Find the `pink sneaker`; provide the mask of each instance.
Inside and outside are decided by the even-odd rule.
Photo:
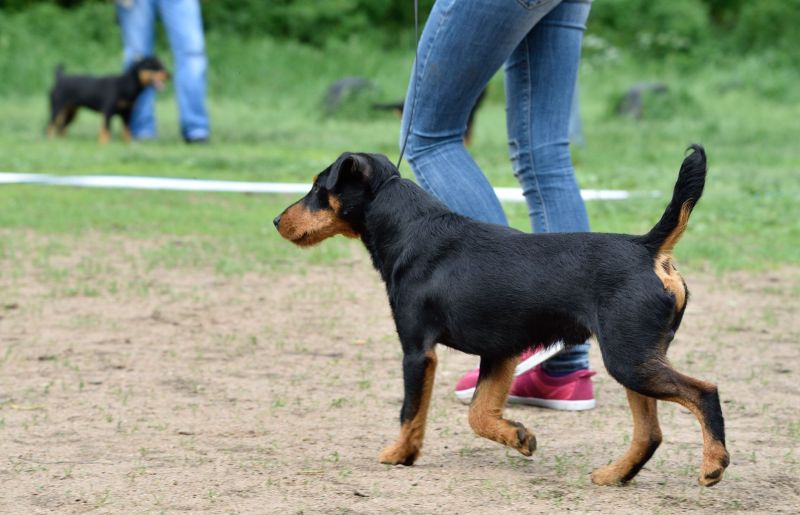
[[[520,362],[515,371],[515,378],[511,387],[508,402],[564,410],[587,410],[595,407],[591,377],[596,373],[588,370],[580,370],[561,377],[551,377],[537,366],[563,349],[561,342],[547,348],[538,346],[523,353]],[[463,375],[456,385],[455,390],[456,399],[468,405],[473,397],[480,370],[476,368]]]
[[[563,342],[558,342],[546,348],[541,345],[529,348],[520,355],[520,361],[515,369],[514,376],[517,377],[531,370],[538,365],[561,351],[564,347]],[[455,392],[457,398],[463,403],[468,404],[471,402],[478,379],[479,375],[479,368],[476,368],[463,375],[456,385]]]
[[[579,370],[563,376],[554,377],[543,371],[539,365],[532,370],[515,378],[510,390],[507,402],[512,403],[530,405],[560,410],[580,411],[594,408],[596,404],[593,394],[593,386],[591,378],[596,372],[588,370]]]

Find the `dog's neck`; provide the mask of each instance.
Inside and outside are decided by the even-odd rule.
[[[439,213],[446,214],[451,213],[444,205],[411,181],[399,178],[385,183],[376,194],[374,199],[366,206],[364,217],[364,225],[360,232],[362,240],[370,254],[375,268],[379,271],[384,281],[389,284],[393,270],[402,260],[412,258],[407,252],[411,240],[419,235],[416,222],[423,218],[430,219],[431,214]]]

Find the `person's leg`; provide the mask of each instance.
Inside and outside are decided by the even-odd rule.
[[[182,136],[188,141],[205,140],[210,136],[210,125],[205,103],[207,63],[201,9],[198,0],[158,0],[159,12],[171,46],[175,65],[174,85],[179,112]]]
[[[568,133],[569,140],[572,145],[578,146],[582,146],[586,143],[583,135],[582,122],[580,111],[580,105],[579,82],[576,82],[575,86],[575,90],[573,94]]]
[[[529,207],[529,213],[534,232],[585,232],[590,230],[587,214],[573,170],[569,148],[569,122],[579,62],[582,37],[591,2],[565,0],[543,18],[520,43],[506,63],[507,126],[509,137],[510,154],[515,174],[521,185]],[[553,375],[561,375],[588,368],[588,343],[571,347],[542,364],[543,370]]]
[[[464,146],[463,139],[470,111],[479,95],[494,74],[535,23],[557,4],[557,0],[532,1],[492,0],[437,0],[425,26],[418,48],[417,74],[412,74],[406,97],[400,140],[402,145],[413,113],[406,151],[406,158],[420,184],[455,211],[481,221],[507,225],[505,214],[490,184]]]
[[[155,19],[155,0],[133,0],[126,2],[116,2],[117,16],[122,35],[124,51],[124,68],[126,69],[137,59],[153,55],[154,49]],[[130,129],[132,136],[137,139],[153,139],[157,134],[155,112],[155,92],[152,87],[144,90],[137,99],[132,112]]]

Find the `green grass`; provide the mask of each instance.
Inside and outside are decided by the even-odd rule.
[[[797,152],[797,122],[800,118],[799,72],[753,57],[697,64],[680,61],[643,63],[599,49],[589,49],[582,68],[581,84],[586,145],[573,151],[581,187],[661,191],[663,197],[587,203],[594,231],[642,233],[654,224],[670,194],[686,144],[697,141],[707,147],[710,165],[706,192],[676,253],[683,264],[717,270],[758,269],[800,263],[800,156]],[[99,119],[94,113],[81,113],[66,140],[49,142],[43,138],[47,87],[53,63],[64,60],[70,69],[93,68],[104,73],[117,69],[116,53],[91,47],[84,66],[71,51],[47,53],[35,47],[39,61],[23,60],[13,52],[0,53],[0,70],[17,69],[30,83],[25,87],[12,80],[0,88],[0,171],[70,174],[123,174],[265,181],[307,181],[345,150],[383,152],[396,159],[398,121],[389,114],[350,111],[348,116],[325,117],[319,104],[329,83],[345,75],[369,76],[377,85],[376,95],[387,100],[402,98],[413,52],[402,48],[387,51],[356,40],[319,50],[270,40],[246,41],[209,35],[212,145],[185,147],[179,139],[174,102],[170,89],[160,95],[158,109],[162,137],[159,141],[125,145],[116,140],[103,148],[95,142]],[[108,233],[147,239],[178,236],[203,242],[166,253],[163,261],[214,266],[229,271],[245,271],[279,263],[330,262],[354,252],[349,243],[329,242],[310,252],[301,252],[279,239],[270,222],[292,199],[287,196],[61,189],[38,186],[1,186],[0,191],[0,227],[8,248],[14,236],[32,231],[44,236]],[[502,76],[492,82],[488,104],[478,113],[473,154],[496,186],[515,186],[506,151]],[[643,80],[663,80],[671,90],[666,97],[649,101],[644,120],[633,120],[612,114],[617,97],[633,83]],[[509,203],[507,210],[513,225],[529,231],[525,205]],[[403,175],[412,176],[403,164]]]

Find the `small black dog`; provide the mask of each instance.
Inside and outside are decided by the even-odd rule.
[[[130,120],[133,104],[145,87],[152,86],[161,89],[170,76],[161,62],[156,57],[147,57],[136,61],[123,75],[99,77],[87,76],[72,76],[63,74],[63,66],[59,65],[55,72],[55,83],[50,93],[50,118],[47,130],[48,137],[64,135],[67,127],[74,119],[80,106],[102,113],[103,118],[98,140],[102,144],[109,143],[111,118],[117,114],[124,120],[124,141],[130,141]]]
[[[595,335],[609,374],[625,387],[634,422],[631,449],[619,460],[592,472],[592,480],[601,486],[629,482],[652,456],[662,439],[656,411],[656,399],[678,402],[697,415],[705,442],[699,482],[708,487],[720,481],[730,459],[725,446],[724,423],[716,386],[679,373],[671,367],[665,355],[685,312],[688,289],[673,263],[672,250],[686,228],[691,211],[703,192],[707,164],[703,148],[695,144],[682,165],[671,201],[654,229],[642,236],[597,233],[525,234],[507,227],[481,223],[454,213],[411,181],[403,179],[384,155],[346,153],[315,178],[312,190],[273,221],[282,236],[300,246],[312,245],[338,233],[362,239],[384,281],[402,348],[405,395],[400,417],[402,426],[399,438],[378,456],[382,463],[412,465],[420,454],[437,359],[433,348],[438,343],[481,357],[479,379],[469,411],[469,423],[477,434],[515,449],[528,457],[536,448],[535,436],[521,424],[501,417],[520,352],[534,344],[578,344]]]

